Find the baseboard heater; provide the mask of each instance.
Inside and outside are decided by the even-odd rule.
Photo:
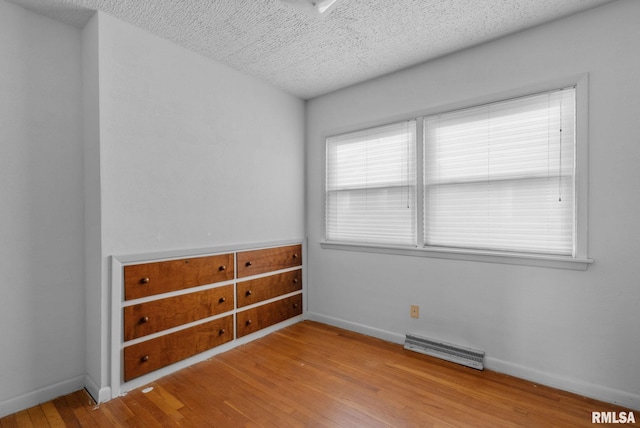
[[[483,371],[484,365],[484,351],[458,346],[431,339],[422,337],[407,333],[404,346],[405,349],[410,350],[435,357]]]

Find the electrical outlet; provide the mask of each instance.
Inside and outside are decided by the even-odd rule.
[[[419,318],[419,306],[415,305],[411,305],[410,310],[410,314],[411,318]]]

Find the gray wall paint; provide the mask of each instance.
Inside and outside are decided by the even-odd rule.
[[[102,249],[102,301],[89,312],[101,315],[102,327],[94,332],[101,337],[101,388],[109,383],[109,300],[110,293],[109,256],[304,238],[304,102],[275,88],[100,12],[98,16],[99,52],[99,124]]]
[[[34,400],[49,399],[63,392],[81,388],[84,382],[85,364],[84,301],[83,270],[84,258],[82,114],[81,105],[81,38],[78,30],[4,2],[0,1],[0,222],[0,266],[2,296],[0,305],[0,415],[26,407]]]
[[[640,232],[637,226],[640,198],[637,186],[640,181],[640,144],[637,118],[640,113],[640,84],[638,80],[640,41],[640,1],[621,1],[312,100],[307,110],[307,230],[309,242],[308,295],[310,317],[397,341],[408,331],[486,350],[488,367],[640,409],[640,288],[636,268],[640,245]],[[324,205],[324,135],[381,121],[406,117],[417,112],[518,89],[585,72],[589,72],[589,187],[589,256],[596,261],[586,272],[320,249],[318,242],[323,239]],[[409,305],[420,305],[421,319],[409,319]]]
[[[0,246],[4,297],[0,302],[0,329],[2,340],[0,380],[0,415],[7,414],[86,386],[96,398],[109,399],[110,293],[109,256],[304,238],[304,102],[275,88],[103,14],[97,13],[82,32],[0,0],[0,83],[1,191],[0,220],[3,224]]]
[[[275,88],[106,15],[100,14],[100,130],[104,239],[105,253],[116,254],[199,247],[276,239],[301,238],[304,234],[304,171],[304,102]]]
[[[108,351],[102,349],[102,334],[108,334],[108,330],[103,333],[102,326],[108,324],[101,319],[106,315],[100,311],[102,299],[108,299],[108,294],[104,297],[101,285],[102,253],[101,190],[99,99],[99,26],[98,13],[94,15],[82,30],[83,114],[84,173],[85,235],[85,302],[86,348],[85,353],[87,368],[85,386],[94,398],[99,401],[109,395],[107,391],[99,392],[102,381],[101,354]]]

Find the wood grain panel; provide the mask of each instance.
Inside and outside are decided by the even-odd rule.
[[[302,314],[302,293],[294,296],[236,313],[237,327],[236,333],[237,337],[241,337],[286,320],[295,316]]]
[[[226,286],[218,287],[202,291],[151,301],[123,308],[124,324],[124,341],[130,340],[167,329],[229,311],[234,310],[234,288],[232,284]]]
[[[233,314],[225,317],[133,345],[124,348],[124,380],[127,381],[205,351],[214,347],[233,340]]]
[[[283,273],[237,283],[237,306],[242,307],[282,295],[297,291],[302,289],[302,269]]]
[[[124,268],[124,288],[125,300],[129,300],[172,291],[234,279],[234,254],[224,254],[222,255],[206,256],[126,266]]]
[[[241,252],[237,252],[237,274],[238,278],[242,278],[272,271],[289,268],[302,265],[302,245],[292,245],[288,246]]]

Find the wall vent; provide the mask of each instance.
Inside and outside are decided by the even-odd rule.
[[[480,370],[484,369],[484,351],[458,346],[431,339],[422,337],[407,333],[404,346],[405,349],[410,350],[435,357],[463,365]]]

